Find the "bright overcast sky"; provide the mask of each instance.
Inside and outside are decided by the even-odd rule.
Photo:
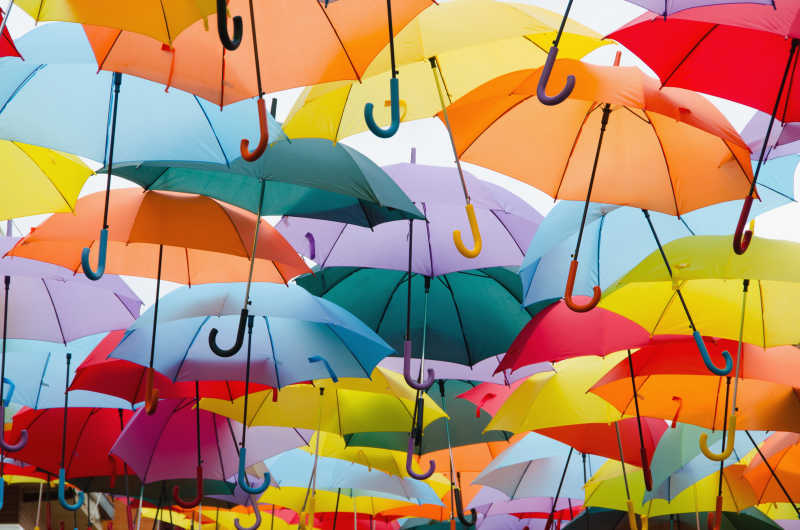
[[[383,165],[408,161],[411,147],[417,147],[417,163],[437,165],[453,165],[453,156],[445,128],[438,119],[431,118],[402,124],[397,134],[388,140],[380,139],[367,132],[349,138],[344,142],[363,152],[378,164]],[[642,9],[623,0],[574,0],[571,17],[603,34],[607,34],[642,13]],[[796,229],[800,215],[800,206],[792,204],[775,210],[758,218],[756,232],[760,236],[800,241],[800,230]],[[494,172],[466,163],[466,168],[475,175],[509,188],[545,214],[554,205],[551,198],[527,185]],[[737,129],[741,129],[753,114],[752,109],[709,96]],[[14,39],[34,27],[33,20],[19,8],[14,7],[9,18],[8,26]],[[154,299],[154,281],[135,278],[126,278],[137,293],[149,305]],[[586,61],[601,64],[611,64],[618,46],[608,46],[600,49],[586,57]],[[278,94],[278,120],[284,119],[300,90],[293,90]],[[562,12],[567,0],[517,0],[521,2],[535,5]],[[42,220],[44,216],[15,220],[15,235],[22,235]],[[101,176],[92,176],[83,190],[82,195],[104,189],[105,179]],[[652,75],[651,71],[632,54],[623,49],[622,65],[637,65]],[[115,179],[115,187],[132,186],[127,180]],[[8,0],[0,0],[5,11]],[[174,286],[163,285],[162,289],[170,290]]]

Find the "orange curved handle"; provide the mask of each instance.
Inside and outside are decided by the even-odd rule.
[[[481,410],[486,403],[488,401],[496,397],[496,393],[487,393],[481,398],[476,407],[476,412],[475,417],[480,419]]]
[[[240,146],[240,152],[243,159],[249,162],[253,162],[262,156],[268,144],[269,136],[266,105],[264,98],[259,98],[257,102],[258,108],[260,132],[260,139],[258,144],[253,152],[249,151],[249,139],[242,139]]]
[[[471,258],[476,258],[480,253],[482,249],[482,239],[474,209],[473,204],[467,204],[465,208],[469,223],[473,239],[474,245],[474,249],[468,249],[463,243],[460,230],[455,230],[453,233],[453,237],[454,243],[458,250],[464,257]]]
[[[674,396],[673,395],[672,400],[678,402],[678,406],[674,416],[671,423],[671,428],[676,428],[676,425],[678,421],[679,415],[681,411],[683,402],[682,403],[682,398],[678,396]]]
[[[579,305],[572,300],[572,294],[578,266],[578,261],[574,258],[571,262],[565,289],[564,300],[567,306],[574,312],[587,312],[596,307],[600,300],[602,295],[602,292],[599,286],[593,286],[593,296],[587,305]]]
[[[157,408],[158,400],[160,393],[159,389],[154,388],[154,369],[148,367],[147,369],[145,385],[145,410],[148,415],[151,415],[155,413]]]
[[[743,205],[737,225],[734,235],[733,246],[735,253],[740,255],[747,251],[753,235],[752,230],[743,231],[749,217],[753,201],[752,195],[746,198]]]

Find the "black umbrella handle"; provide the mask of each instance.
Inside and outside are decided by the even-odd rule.
[[[477,514],[475,509],[473,508],[470,510],[471,514],[471,520],[467,519],[464,513],[463,508],[463,502],[461,493],[460,488],[456,487],[454,490],[454,494],[457,513],[458,518],[462,524],[468,527],[474,526],[477,520]]]
[[[247,308],[243,308],[240,314],[240,318],[237,333],[236,340],[233,346],[229,349],[224,349],[219,347],[216,342],[219,331],[217,328],[212,328],[209,334],[208,340],[210,349],[218,356],[225,358],[233,356],[235,354],[242,348],[243,344],[246,323],[249,312]]]
[[[227,50],[233,51],[237,49],[241,42],[243,34],[243,24],[241,16],[232,16],[233,24],[233,38],[231,39],[228,33],[227,22],[227,9],[226,0],[217,0],[216,4],[217,12],[217,28],[220,41]]]

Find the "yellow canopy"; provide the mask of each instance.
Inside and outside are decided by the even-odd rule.
[[[738,256],[732,249],[730,236],[695,236],[676,240],[663,247],[673,272],[673,281],[669,276],[659,251],[654,252],[607,290],[600,306],[622,315],[640,324],[652,334],[692,334],[675,289],[680,287],[698,330],[703,335],[738,340],[742,295],[742,279],[750,279],[744,326],[744,342],[765,347],[800,343],[800,328],[796,324],[800,314],[797,301],[800,297],[800,269],[795,264],[800,262],[800,244],[754,237],[747,253]]]
[[[370,379],[358,378],[341,378],[337,384],[330,379],[318,380],[313,384],[300,384],[287,387],[278,392],[277,401],[273,401],[273,389],[250,394],[247,425],[267,425],[314,429],[341,435],[359,432],[401,432],[410,430],[415,404],[415,391],[406,384],[402,376],[392,371],[376,368]],[[207,398],[200,400],[200,408],[241,421],[243,412],[244,396],[233,401]],[[424,426],[447,415],[428,395],[424,394],[425,405],[424,416]]]
[[[636,513],[650,517],[679,513],[708,512],[715,511],[719,474],[715,473],[704,478],[680,493],[669,502],[663,499],[655,499],[642,505],[645,489],[642,468],[625,465],[631,498]],[[592,506],[627,511],[625,485],[620,462],[615,460],[607,460],[585,485],[585,506]],[[723,511],[738,512],[754,505],[757,499],[749,483],[743,476],[744,465],[733,465],[725,468],[723,478]]]
[[[385,510],[406,506],[417,506],[410,502],[399,500],[368,496],[350,496],[351,490],[342,490],[339,496],[339,512],[344,513],[366,513],[374,515]],[[306,495],[306,488],[290,487],[270,488],[259,498],[258,502],[273,504],[291,509],[299,513],[302,510]],[[333,512],[336,510],[337,492],[317,490],[315,497],[315,513]]]
[[[590,423],[609,423],[620,419],[620,413],[610,404],[598,396],[587,392],[595,382],[623,358],[625,352],[618,352],[604,358],[596,357],[583,357],[566,360],[555,364],[554,371],[535,374],[523,382],[509,397],[503,404],[485,430],[502,430],[518,433],[524,431],[567,425]]]
[[[204,509],[204,516],[213,519],[214,523],[207,523],[202,525],[210,530],[217,527],[232,530],[236,529],[234,522],[238,518],[241,525],[248,527],[253,524],[255,520],[252,509],[248,506],[247,508],[240,506],[230,510],[220,509],[217,522],[216,508],[212,508]],[[272,514],[269,508],[260,508],[262,521],[258,529],[281,530],[292,530],[296,528],[296,525],[291,525],[277,515],[273,518]]]
[[[449,104],[487,80],[516,70],[542,66],[561,19],[561,14],[530,5],[489,0],[456,0],[428,8],[407,25],[395,38],[400,96],[405,103],[401,110],[402,120],[412,120],[434,116],[442,109],[429,59],[435,56],[444,79],[445,101]],[[335,141],[367,130],[362,112],[367,101],[375,104],[375,119],[384,127],[389,121],[389,109],[381,104],[388,98],[389,63],[388,45],[372,62],[365,72],[360,83],[351,81],[327,83],[307,88],[297,100],[284,125],[284,130],[289,137],[323,137]],[[598,47],[612,41],[601,41],[601,35],[579,23],[569,20],[559,46],[559,57],[580,58]]]

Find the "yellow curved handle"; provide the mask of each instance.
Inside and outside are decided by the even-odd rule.
[[[636,530],[638,527],[636,519],[636,515],[634,509],[632,501],[629,498],[626,503],[627,504],[627,508],[629,521],[629,525],[631,530]]]
[[[453,232],[453,238],[455,245],[460,253],[465,257],[470,258],[474,258],[478,256],[482,249],[482,240],[473,205],[468,203],[465,208],[471,230],[475,247],[471,250],[466,248],[462,241],[460,229]]]
[[[699,446],[703,454],[709,459],[713,461],[723,461],[729,457],[732,454],[735,440],[736,423],[736,419],[735,415],[729,419],[728,430],[726,441],[726,446],[723,452],[719,454],[711,452],[708,448],[707,443],[707,434],[705,433],[701,434],[699,440]]]
[[[404,121],[407,113],[407,104],[405,100],[401,99],[399,101],[399,106],[401,111],[400,120],[401,122]],[[385,100],[384,105],[386,107],[391,107],[391,100]]]
[[[648,530],[648,518],[646,515],[642,515],[641,518],[641,530]]]

